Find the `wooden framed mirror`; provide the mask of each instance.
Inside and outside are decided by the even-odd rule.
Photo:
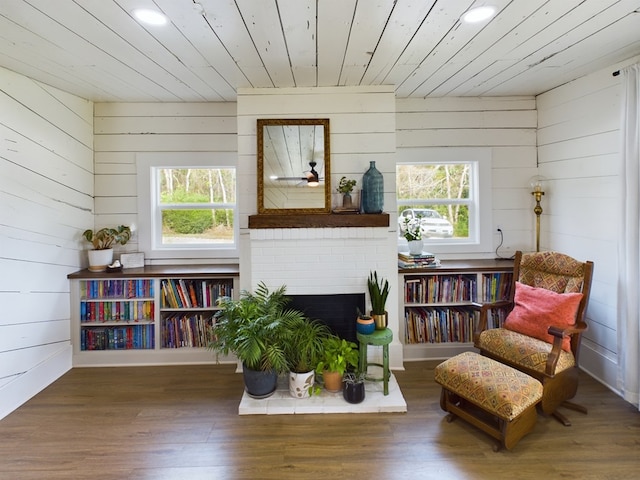
[[[258,214],[314,214],[331,212],[330,149],[330,140],[329,119],[257,119],[257,160],[258,174],[257,178]]]

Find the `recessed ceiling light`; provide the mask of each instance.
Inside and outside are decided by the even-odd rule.
[[[490,18],[495,14],[496,9],[492,6],[482,6],[470,10],[463,14],[462,19],[465,23],[476,23],[481,22]]]
[[[167,19],[166,16],[159,12],[154,10],[144,9],[137,9],[132,12],[136,19],[137,19],[141,22],[152,25],[163,25],[167,23]]]

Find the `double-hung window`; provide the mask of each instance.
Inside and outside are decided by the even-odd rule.
[[[138,198],[141,247],[153,258],[220,258],[237,256],[238,248],[237,202],[236,185],[236,168],[232,159],[218,154],[158,154],[138,155]]]
[[[398,150],[396,170],[396,192],[398,211],[398,234],[401,239],[408,225],[419,226],[426,250],[436,253],[449,253],[491,251],[491,153],[489,149],[477,148],[407,148]]]

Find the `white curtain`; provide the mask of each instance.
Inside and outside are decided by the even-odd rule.
[[[621,128],[622,188],[622,214],[619,259],[618,315],[618,386],[623,395],[624,399],[638,407],[640,396],[640,231],[640,65],[633,65],[620,71],[622,79],[622,94],[621,98],[622,114]]]

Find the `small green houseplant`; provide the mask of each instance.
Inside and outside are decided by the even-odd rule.
[[[323,375],[325,387],[328,391],[336,392],[340,390],[342,386],[342,379],[348,368],[357,368],[359,363],[359,357],[357,345],[354,343],[333,335],[324,340],[324,351],[320,361],[317,365],[316,372]]]
[[[121,225],[115,228],[107,227],[95,231],[91,229],[85,230],[82,235],[88,242],[90,242],[95,250],[103,250],[111,248],[116,244],[125,245],[131,238],[132,232],[129,226]]]
[[[419,223],[414,221],[414,223],[407,218],[405,218],[404,223],[405,228],[404,231],[404,238],[408,241],[417,241],[422,240],[422,234],[421,227]]]
[[[223,296],[218,302],[219,310],[216,314],[212,335],[214,339],[208,345],[209,349],[219,354],[226,355],[233,353],[243,365],[244,379],[248,394],[254,397],[263,398],[272,394],[276,389],[278,375],[289,371],[289,361],[287,357],[287,350],[291,336],[288,325],[304,317],[302,313],[296,310],[287,308],[290,299],[286,296],[286,285],[271,291],[261,281],[254,292],[243,291],[238,300]]]
[[[88,250],[89,270],[97,272],[105,271],[110,264],[111,266],[113,259],[113,246],[117,244],[124,245],[131,239],[132,232],[129,226],[121,225],[115,228],[107,227],[97,230],[88,229],[83,232],[82,237],[93,245],[93,250]]]
[[[344,176],[340,180],[338,186],[336,190],[343,195],[343,208],[353,208],[353,203],[351,194],[356,184],[356,180],[348,179]]]
[[[390,288],[388,280],[379,278],[377,272],[370,272],[370,274],[367,282],[372,308],[372,315],[375,321],[376,329],[384,329],[387,325],[387,314],[385,305],[390,291]]]

